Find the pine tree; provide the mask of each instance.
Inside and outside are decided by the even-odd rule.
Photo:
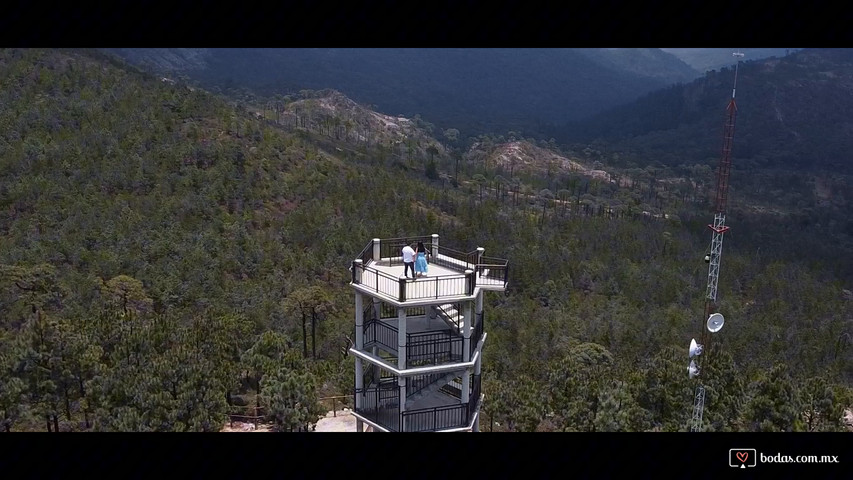
[[[746,428],[750,431],[783,432],[802,431],[804,427],[801,418],[801,405],[792,381],[784,364],[778,363],[769,372],[760,374],[759,378],[749,386],[750,398],[744,411],[743,419],[746,423]]]

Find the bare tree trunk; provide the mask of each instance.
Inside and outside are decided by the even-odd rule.
[[[312,334],[312,358],[316,360],[316,346],[315,342],[316,320],[316,316],[312,310],[311,327],[312,327],[311,332]]]
[[[69,398],[69,393],[67,388],[65,388],[64,391],[64,398],[66,414],[67,421],[71,421],[70,403]]]
[[[307,341],[306,320],[304,312],[302,315],[302,321],[303,343],[303,358],[307,358],[308,353],[307,348]]]

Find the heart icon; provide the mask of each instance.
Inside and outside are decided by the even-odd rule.
[[[736,455],[739,460],[743,463],[745,463],[747,460],[748,456],[748,452],[737,452]]]

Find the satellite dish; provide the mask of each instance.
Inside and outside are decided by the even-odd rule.
[[[689,352],[689,358],[700,355],[702,353],[703,347],[702,345],[696,343],[695,339],[692,339],[690,343]]]
[[[691,360],[689,367],[688,365],[688,370],[689,378],[693,378],[699,375],[699,369],[693,360]]]
[[[722,314],[718,313],[713,313],[709,318],[707,322],[707,327],[710,332],[715,333],[719,331],[723,327],[724,323],[724,318]]]

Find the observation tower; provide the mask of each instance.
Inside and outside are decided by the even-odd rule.
[[[508,260],[484,256],[484,248],[479,247],[468,253],[439,245],[439,234],[429,236],[383,239],[373,238],[351,264],[351,284],[355,292],[355,340],[349,351],[355,358],[354,416],[357,420],[357,431],[364,431],[366,423],[373,431],[394,432],[456,431],[479,431],[479,414],[484,396],[481,390],[481,370],[483,346],[487,336],[485,329],[484,292],[489,291],[505,291],[508,278]],[[404,278],[402,247],[421,241],[431,252],[427,277]]]

